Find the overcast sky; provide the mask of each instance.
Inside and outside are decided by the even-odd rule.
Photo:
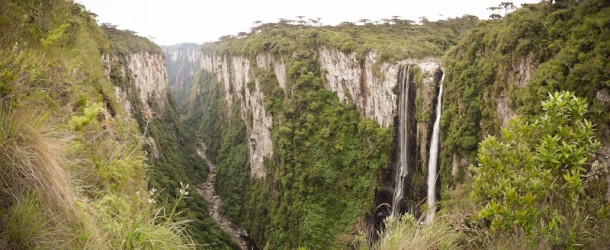
[[[168,45],[185,42],[193,42],[200,43],[217,40],[222,35],[234,35],[242,31],[249,31],[254,21],[275,22],[280,18],[296,20],[296,16],[305,16],[309,18],[321,18],[322,24],[337,24],[343,21],[350,21],[355,22],[363,18],[374,20],[396,16],[416,21],[420,17],[425,16],[430,20],[445,19],[449,17],[457,17],[467,14],[475,15],[485,20],[491,13],[486,7],[497,5],[501,2],[510,0],[356,0],[303,0],[297,1],[281,0],[119,0],[75,0],[92,12],[98,14],[98,22],[103,23],[108,22],[116,25],[120,28],[136,31],[143,36],[154,37],[154,41],[160,45]],[[523,3],[534,3],[540,0],[513,0],[514,6],[519,6]]]

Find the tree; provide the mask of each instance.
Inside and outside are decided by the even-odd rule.
[[[399,16],[393,16],[392,15],[391,20],[394,24],[396,24],[400,22],[400,18],[402,17]]]
[[[309,21],[312,25],[313,23],[313,26],[318,26],[320,23],[321,18],[317,17],[319,18],[310,18]]]
[[[363,18],[358,21],[363,24],[367,24],[370,23],[371,20],[369,19]]]
[[[297,16],[298,20],[297,19],[297,23],[301,25],[305,25],[307,22],[307,20],[303,19],[306,17],[304,16]]]
[[[502,7],[504,10],[504,15],[506,16],[509,10],[513,10],[516,9],[515,4],[514,6],[513,2],[501,2],[500,7]]]
[[[427,24],[429,23],[429,19],[425,16],[421,16],[420,18],[419,16],[420,24]]]
[[[476,216],[490,221],[491,230],[511,233],[522,233],[533,239],[551,240],[553,244],[572,246],[581,237],[565,238],[564,235],[588,233],[582,228],[574,227],[575,223],[585,223],[587,217],[594,216],[596,211],[586,211],[589,199],[585,194],[586,178],[591,175],[591,159],[600,147],[600,142],[595,139],[595,133],[592,123],[584,118],[587,111],[587,104],[585,100],[574,96],[572,92],[563,92],[549,95],[549,100],[542,102],[544,113],[531,124],[518,117],[513,119],[507,128],[503,129],[501,138],[490,136],[480,143],[477,160],[479,167],[472,167],[474,173],[472,197],[477,201],[483,202],[484,206]],[[580,220],[573,218],[574,214],[582,214]]]
[[[497,20],[501,19],[502,16],[496,12],[501,9],[501,7],[493,6],[492,7],[488,7],[488,9],[492,11],[492,13],[489,17],[493,20]]]

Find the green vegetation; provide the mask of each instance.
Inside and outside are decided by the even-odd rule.
[[[50,1],[3,1],[0,6],[0,168],[0,249],[190,249],[207,245],[216,248],[234,248],[228,236],[222,233],[205,211],[203,200],[191,191],[188,196],[178,182],[190,183],[205,178],[205,164],[193,155],[194,149],[186,147],[189,143],[171,115],[175,110],[170,102],[165,112],[149,122],[140,116],[141,106],[131,75],[120,75],[114,67],[124,66],[125,60],[113,62],[108,82],[101,53],[117,55],[138,52],[160,53],[160,49],[150,41],[118,30],[103,29],[97,26],[90,13],[81,6],[70,1],[54,0]],[[127,98],[133,105],[134,117],[129,117],[116,98],[115,84],[128,92]],[[149,136],[154,138],[163,156],[156,159],[149,159]],[[150,193],[149,186],[162,191]],[[159,174],[165,169],[169,174]]]
[[[441,166],[448,166],[462,159],[478,162],[471,177],[466,170],[455,177],[450,175],[450,168],[441,169],[444,213],[452,218],[452,224],[467,235],[466,247],[500,249],[511,248],[528,249],[536,247],[545,248],[607,248],[608,219],[606,165],[597,161],[599,144],[595,138],[608,143],[608,105],[604,95],[608,90],[610,48],[607,43],[610,33],[605,27],[610,21],[610,6],[606,1],[588,0],[584,1],[562,1],[528,5],[499,20],[481,22],[445,55],[444,63],[446,71],[442,121],[441,126],[443,145]],[[540,102],[540,97],[556,91],[571,91],[551,95],[548,101]],[[512,110],[518,114],[517,118],[507,123],[512,114]],[[573,96],[584,96],[589,104]],[[487,134],[492,136],[479,143]],[[471,190],[472,198],[466,195]],[[456,179],[464,183],[458,185]]]
[[[341,248],[346,242],[330,237],[348,232],[360,217],[371,208],[378,171],[389,164],[389,151],[392,140],[392,134],[389,130],[379,128],[375,122],[360,118],[360,114],[354,106],[342,106],[335,94],[323,88],[319,67],[315,61],[300,60],[288,64],[289,80],[294,83],[291,98],[286,98],[271,91],[264,93],[272,99],[266,103],[266,108],[273,114],[275,125],[271,131],[274,145],[274,156],[267,164],[267,185],[276,182],[280,185],[268,187],[266,200],[270,200],[272,205],[269,209],[271,225],[266,227],[268,234],[262,237],[268,238],[270,247],[288,247],[305,246],[317,249],[328,247]],[[275,80],[275,88],[281,92]],[[291,235],[300,235],[296,239]]]
[[[586,97],[591,103],[591,111],[588,115],[590,121],[598,126],[599,135],[605,140],[610,116],[610,105],[596,97],[598,91],[608,91],[610,75],[609,47],[610,31],[606,28],[610,22],[610,6],[607,1],[597,0],[587,0],[576,3],[572,1],[559,1],[553,4],[532,4],[519,9],[501,20],[480,22],[475,29],[463,37],[458,44],[447,52],[443,63],[447,73],[445,80],[444,110],[441,127],[443,141],[442,165],[451,164],[453,153],[474,160],[477,144],[487,134],[497,134],[501,125],[501,119],[505,119],[509,114],[499,112],[499,102],[504,102],[508,108],[516,110],[526,118],[543,112],[539,97],[555,91],[573,91],[577,96]],[[449,172],[445,171],[446,180],[451,180]]]
[[[384,221],[385,227],[384,233],[380,233],[378,241],[374,242],[368,242],[362,236],[356,244],[358,249],[377,249],[382,250],[405,249],[455,249],[459,247],[461,239],[463,236],[448,224],[444,222],[437,222],[429,224],[420,224],[411,214],[405,214],[399,218],[389,217]]]
[[[138,52],[161,53],[162,51],[160,47],[151,41],[143,38],[139,36],[135,32],[127,30],[122,30],[116,29],[116,26],[108,24],[104,24],[101,26],[103,30],[108,36],[110,45],[112,53],[125,54]]]
[[[586,102],[569,92],[551,94],[548,101],[542,102],[544,113],[531,123],[526,122],[519,118],[513,119],[508,128],[503,130],[501,138],[488,137],[480,145],[478,153],[478,167],[474,168],[473,190],[472,195],[475,200],[483,203],[483,207],[476,213],[475,218],[489,219],[491,232],[523,236],[532,245],[546,244],[555,248],[570,248],[581,246],[592,247],[590,240],[607,240],[606,232],[600,232],[598,227],[605,223],[610,223],[609,211],[602,204],[603,193],[596,193],[591,190],[607,172],[607,165],[592,160],[601,143],[596,140],[592,124],[584,118],[587,108]]]
[[[390,153],[393,135],[391,130],[381,128],[373,121],[361,118],[360,113],[353,104],[341,104],[336,95],[324,88],[317,56],[319,47],[335,48],[343,52],[355,52],[360,61],[367,52],[376,51],[381,58],[380,63],[412,58],[439,56],[451,45],[456,43],[458,36],[477,21],[473,16],[428,23],[419,26],[408,20],[396,20],[377,25],[369,24],[359,26],[347,24],[336,27],[317,27],[284,23],[266,24],[253,28],[252,33],[239,37],[223,37],[220,42],[203,45],[204,54],[237,55],[249,58],[252,63],[258,53],[269,53],[285,61],[290,92],[289,96],[280,88],[274,72],[255,67],[254,74],[265,97],[264,107],[273,116],[272,141],[274,148],[273,157],[265,160],[266,178],[258,180],[249,177],[248,147],[247,134],[251,115],[240,109],[240,99],[229,105],[224,100],[224,88],[210,72],[201,72],[191,87],[186,103],[180,105],[186,112],[183,119],[186,126],[196,128],[208,147],[208,155],[218,166],[217,187],[223,198],[222,212],[230,216],[234,222],[247,229],[259,245],[271,248],[295,248],[301,246],[316,249],[329,248],[345,248],[352,240],[354,227],[373,208],[373,198],[379,175],[390,163]],[[244,88],[255,89],[254,80]],[[246,89],[233,90],[239,94]]]
[[[472,174],[465,183],[458,185],[444,197],[443,207],[434,223],[421,225],[410,215],[403,216],[398,222],[393,217],[386,221],[386,227],[377,241],[371,242],[361,239],[356,244],[360,249],[370,246],[374,249],[539,249],[607,249],[609,237],[607,233],[610,226],[610,211],[606,201],[608,166],[594,158],[600,145],[591,122],[584,118],[588,111],[587,102],[570,92],[550,94],[547,101],[542,102],[544,112],[530,122],[521,117],[514,117],[507,128],[502,130],[501,137],[489,136],[479,144],[477,166],[471,166]]]
[[[441,196],[448,200],[440,214],[446,217],[456,235],[451,242],[460,246],[498,248],[513,246],[524,249],[535,245],[564,248],[581,246],[604,247],[608,225],[606,208],[600,200],[607,188],[603,177],[604,167],[590,159],[598,152],[594,136],[606,140],[609,109],[603,95],[608,87],[608,28],[608,3],[596,0],[574,2],[566,1],[529,5],[501,19],[479,22],[474,30],[463,33],[459,41],[449,30],[460,22],[412,24],[407,21],[391,24],[358,26],[346,24],[335,27],[315,27],[282,23],[262,25],[239,37],[223,37],[220,42],[204,45],[204,53],[228,56],[242,56],[252,60],[258,53],[269,53],[286,62],[289,92],[280,89],[274,72],[257,69],[253,70],[265,97],[265,108],[273,117],[272,137],[274,148],[274,156],[266,161],[266,179],[249,181],[241,174],[236,189],[248,191],[246,204],[227,201],[224,212],[247,229],[261,246],[272,248],[342,248],[352,240],[349,232],[370,207],[373,187],[377,186],[377,175],[387,166],[392,132],[381,129],[360,118],[353,105],[340,105],[334,95],[323,88],[316,56],[318,47],[326,47],[344,52],[354,52],[360,61],[368,51],[377,51],[383,62],[440,55],[451,45],[458,43],[445,54],[445,93],[442,122]],[[221,86],[211,76],[193,88],[209,86],[206,96],[190,95],[187,120],[194,125],[199,118],[210,125],[199,127],[202,136],[239,135],[245,127],[222,113],[226,110]],[[478,151],[479,157],[488,151],[499,152],[505,157],[487,157],[479,162],[482,166],[474,177],[462,170],[454,177],[447,166],[456,161],[475,159]],[[245,156],[221,155],[212,150],[221,169],[229,173],[243,173]],[[575,99],[582,112],[578,117],[572,113],[567,124],[553,118],[562,114],[549,103],[567,103]],[[590,114],[581,109],[583,102],[563,93],[542,105],[539,97],[558,90],[568,90],[591,101]],[[214,148],[227,148],[228,140],[245,151],[245,140],[213,139],[207,141],[223,141]],[[192,100],[197,100],[207,110],[216,109],[214,115],[204,118]],[[501,126],[515,112],[520,114],[520,120],[511,122],[508,130],[502,132]],[[480,143],[485,135],[504,135],[513,137]],[[390,231],[388,236],[397,235],[406,241],[412,237]],[[428,116],[425,109],[415,111],[418,117]],[[544,128],[540,127],[544,119],[555,119]],[[424,38],[432,29],[438,39]],[[572,129],[578,118],[589,120]],[[532,118],[540,118],[536,126],[526,122]],[[366,157],[350,157],[351,149]],[[598,176],[598,181],[587,182],[589,176]],[[507,168],[516,164],[531,167]],[[254,89],[254,84],[248,83],[246,88]],[[228,156],[230,164],[221,164]],[[217,116],[219,123],[209,121]],[[244,219],[239,211],[247,211]],[[587,140],[577,141],[578,135]],[[472,188],[473,198],[467,197]]]
[[[211,72],[200,72],[180,95],[177,105],[169,95],[166,103],[141,103],[133,74],[125,69],[130,52],[162,57],[160,47],[130,31],[120,31],[109,25],[97,26],[90,13],[69,0],[9,0],[0,2],[0,249],[185,249],[198,248],[231,249],[237,247],[208,215],[203,199],[184,183],[199,184],[206,178],[207,167],[195,150],[200,138],[206,143],[208,156],[217,166],[216,188],[224,199],[220,211],[248,231],[259,246],[271,249],[343,249],[356,242],[355,247],[379,249],[424,248],[607,248],[610,241],[610,209],[604,197],[608,191],[607,165],[597,159],[601,141],[607,143],[610,117],[610,2],[601,0],[567,0],[528,5],[501,19],[478,22],[471,16],[436,22],[423,21],[418,25],[408,20],[393,19],[382,24],[343,24],[336,27],[277,24],[263,24],[237,37],[224,37],[221,41],[204,45],[204,53],[220,56],[242,56],[254,63],[256,55],[267,52],[286,64],[287,88],[281,89],[274,71],[252,66],[251,79],[244,88],[263,92],[265,110],[274,117],[271,132],[274,155],[264,160],[265,178],[255,179],[250,176],[248,135],[253,115],[243,108],[239,97],[227,104],[223,86]],[[376,52],[380,61],[373,69],[377,74],[380,63],[445,55],[445,90],[443,102],[441,168],[442,209],[435,224],[420,225],[412,215],[388,219],[377,243],[355,238],[356,232],[364,229],[365,218],[373,217],[375,193],[391,163],[393,132],[365,119],[353,104],[341,104],[336,94],[324,88],[318,57],[320,46],[354,54],[361,63],[368,52]],[[407,200],[415,206],[423,186],[424,169],[416,165]],[[477,166],[452,177],[447,166],[462,159],[477,162]],[[413,111],[418,121],[429,121],[430,109],[426,107]],[[129,113],[117,98],[117,86],[131,104]],[[419,87],[423,75],[415,70],[413,83]],[[423,135],[417,135],[417,147],[428,146]],[[540,97],[557,91],[571,91],[551,94],[548,101],[540,102]],[[520,114],[501,129],[513,112]],[[415,101],[420,107],[424,101],[419,95]],[[176,106],[183,112],[183,120],[178,117]]]
[[[300,55],[309,55],[313,49],[321,47],[335,48],[343,52],[355,52],[359,58],[363,59],[366,54],[371,51],[377,51],[382,61],[395,61],[407,58],[419,58],[435,56],[442,56],[443,52],[456,42],[459,35],[473,26],[479,20],[473,16],[464,16],[464,17],[432,22],[425,21],[421,26],[412,21],[397,19],[380,24],[368,23],[364,25],[356,25],[348,22],[338,26],[317,26],[292,25],[284,22],[264,24],[252,28],[251,32],[244,38],[239,38],[231,36],[222,37],[220,42],[213,44],[207,44],[203,47],[211,46],[219,55],[225,53],[252,56],[262,52],[268,52],[277,56],[289,56],[293,53]]]
[[[173,98],[168,94],[166,103],[162,105],[153,99],[147,103],[153,111],[146,110],[143,103],[139,100],[139,91],[134,84],[133,74],[124,66],[128,63],[125,54],[147,52],[154,56],[162,56],[159,47],[152,51],[146,48],[134,47],[127,50],[123,47],[114,48],[118,43],[112,43],[108,53],[114,57],[110,66],[110,79],[115,85],[120,87],[130,101],[132,112],[140,128],[148,138],[144,148],[150,156],[147,161],[150,166],[149,187],[168,190],[155,197],[160,201],[167,204],[178,203],[180,211],[185,211],[184,216],[190,220],[188,230],[196,243],[220,249],[236,248],[229,238],[215,223],[208,213],[203,200],[196,192],[192,192],[190,199],[185,199],[179,202],[176,200],[179,196],[178,190],[181,182],[197,184],[202,183],[207,176],[207,165],[196,153],[197,140],[190,130],[186,130],[181,126],[174,103]],[[140,44],[155,45],[146,39],[136,36],[125,31],[113,30],[105,28],[110,40],[118,41],[132,46]],[[128,37],[128,41],[123,41],[124,37]]]
[[[147,150],[152,157],[148,160],[151,167],[151,175],[149,181],[149,186],[168,190],[157,197],[157,200],[168,203],[174,203],[180,195],[177,191],[180,186],[180,182],[196,184],[203,182],[207,176],[207,165],[196,153],[195,148],[198,142],[181,128],[175,109],[172,104],[162,113],[157,115],[149,124],[149,136],[154,139],[156,149],[149,146]],[[185,218],[191,220],[188,229],[196,242],[203,245],[208,245],[216,249],[227,249],[236,248],[229,237],[216,225],[213,219],[209,216],[202,197],[193,190],[188,198],[179,203],[179,211],[185,211]],[[154,156],[154,150],[158,150],[158,157]]]
[[[377,170],[386,166],[389,162],[388,153],[391,141],[391,134],[389,130],[379,128],[373,121],[361,119],[359,113],[354,106],[343,107],[335,94],[323,88],[319,73],[319,68],[314,61],[296,61],[290,68],[291,81],[298,84],[291,98],[285,98],[272,72],[261,73],[259,78],[265,84],[264,93],[271,98],[266,103],[266,107],[274,117],[274,121],[283,125],[273,127],[274,157],[266,162],[267,178],[258,181],[249,179],[248,151],[245,123],[241,120],[239,103],[233,103],[231,113],[218,110],[205,114],[203,123],[215,125],[203,128],[202,135],[208,140],[207,136],[222,135],[219,147],[212,141],[208,150],[211,156],[216,158],[218,170],[217,185],[223,198],[222,212],[229,215],[233,220],[249,229],[253,237],[259,242],[267,242],[270,248],[286,248],[306,246],[318,249],[330,245],[338,248],[350,242],[338,242],[329,236],[347,232],[368,209],[364,204],[369,204],[373,197]],[[202,72],[202,79],[208,79],[201,85],[203,97],[216,97],[216,99],[203,99],[203,107],[206,111],[211,105],[225,107],[224,100],[218,93],[219,85],[208,73]],[[230,114],[224,127],[209,121],[222,119],[219,114]],[[196,122],[195,118],[189,117],[186,122]],[[292,235],[303,235],[297,239]],[[325,190],[334,190],[331,194]],[[213,152],[218,147],[218,154]],[[356,175],[357,179],[349,178]]]

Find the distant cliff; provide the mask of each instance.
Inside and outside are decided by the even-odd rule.
[[[180,122],[173,98],[169,93],[168,76],[166,64],[166,56],[160,47],[145,39],[126,32],[105,27],[111,43],[111,50],[102,55],[106,76],[115,86],[116,99],[130,117],[138,121],[140,129],[146,137],[144,147],[149,155],[148,162],[151,166],[151,177],[148,184],[153,188],[169,187],[173,189],[182,187],[179,183],[190,183],[194,185],[204,180],[207,174],[207,166],[196,154],[196,140],[189,135],[183,128]],[[232,248],[236,247],[227,235],[221,233],[220,229],[207,214],[201,198],[193,191],[192,196],[200,201],[189,202],[189,207],[195,220],[189,230],[193,238],[202,243],[208,243],[215,242],[219,248]],[[141,47],[129,47],[131,43],[141,44]],[[161,194],[170,199],[174,199],[171,194]],[[125,45],[125,41],[132,42]]]

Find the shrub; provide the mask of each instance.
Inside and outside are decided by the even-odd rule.
[[[595,201],[585,195],[586,179],[589,174],[591,160],[600,146],[600,142],[596,140],[593,125],[583,117],[587,111],[587,105],[585,100],[574,96],[572,92],[563,92],[550,95],[548,101],[542,102],[544,113],[531,123],[524,121],[518,117],[511,121],[508,128],[503,130],[500,138],[489,136],[480,144],[477,161],[478,167],[470,167],[474,172],[472,198],[485,204],[474,217],[489,220],[492,233],[506,233],[523,234],[535,245],[544,240],[555,246],[573,247],[583,243],[592,225],[590,218],[595,218],[595,213],[600,210]]]

